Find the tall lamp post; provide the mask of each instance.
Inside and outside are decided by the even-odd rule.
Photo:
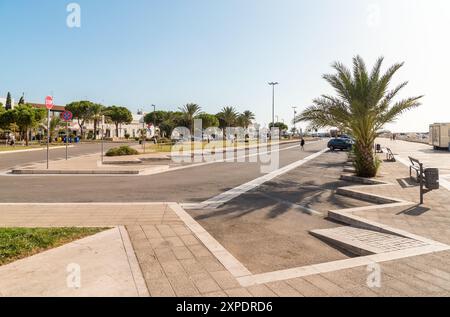
[[[293,133],[295,137],[296,125],[296,121],[295,123],[297,112],[297,107],[295,106],[291,107],[294,109],[294,113],[293,128],[294,128]]]
[[[156,136],[156,120],[155,115],[156,109],[156,105],[152,104],[153,110],[153,116],[152,114],[153,121],[154,137],[153,135],[154,139],[154,143],[156,144],[157,143]]]
[[[280,84],[277,82],[270,82],[269,85],[272,86],[272,127],[274,126],[275,122],[275,86]]]

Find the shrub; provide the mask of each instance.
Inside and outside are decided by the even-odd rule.
[[[114,148],[113,148],[107,151],[106,156],[123,156],[136,155],[140,153],[136,150],[127,146],[120,146],[122,147]]]

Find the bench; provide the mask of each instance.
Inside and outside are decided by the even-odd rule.
[[[424,171],[423,164],[418,160],[414,158],[410,157],[408,157],[411,163],[410,170],[410,178],[412,178],[412,171],[414,170],[416,173],[416,178],[418,182],[419,182],[424,179]]]
[[[395,156],[394,155],[390,148],[386,148],[387,153],[386,154],[387,161],[392,162],[396,162]]]

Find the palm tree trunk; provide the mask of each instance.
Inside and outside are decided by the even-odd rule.
[[[375,177],[377,174],[378,166],[376,158],[374,154],[373,148],[373,144],[365,144],[361,142],[357,142],[355,145],[355,163],[354,161],[357,176],[362,177],[370,177],[368,178]]]
[[[93,139],[96,140],[97,138],[97,119],[94,119],[94,132]]]

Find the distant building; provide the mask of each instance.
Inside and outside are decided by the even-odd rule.
[[[50,111],[50,116],[53,117],[59,117],[65,110],[65,106],[61,106],[55,105]],[[40,109],[47,109],[45,104],[30,103],[26,103],[28,104],[35,108]]]

